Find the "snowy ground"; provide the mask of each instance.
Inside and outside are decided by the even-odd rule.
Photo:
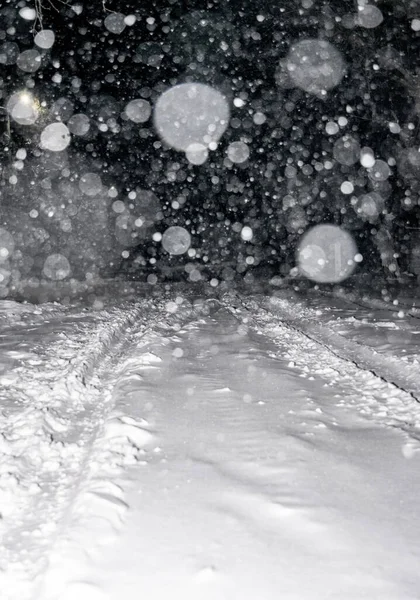
[[[140,300],[119,303],[111,298],[93,304],[36,305],[0,302],[0,388],[1,410],[0,461],[0,589],[4,600],[138,600],[195,600],[362,599],[401,600],[418,599],[420,586],[420,403],[419,360],[420,310],[411,299],[401,299],[397,305],[360,298],[278,290],[274,296],[231,293],[212,298],[177,291]]]

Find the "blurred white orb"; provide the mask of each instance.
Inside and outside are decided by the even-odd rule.
[[[340,189],[343,194],[348,195],[352,194],[354,190],[354,187],[352,182],[348,181],[344,181],[341,185]]]
[[[129,102],[125,108],[125,112],[128,118],[132,121],[136,123],[142,123],[146,122],[149,118],[152,111],[151,106],[149,102],[143,99],[136,99]]]
[[[38,32],[34,39],[35,44],[39,47],[43,49],[49,49],[53,46],[55,39],[55,33],[51,30],[42,30]]]
[[[102,192],[102,184],[101,177],[95,173],[89,172],[82,175],[79,181],[79,188],[85,195],[90,196],[94,196]]]
[[[75,135],[82,136],[89,132],[90,126],[90,122],[89,117],[82,113],[78,113],[71,116],[67,123],[67,125],[71,133]]]
[[[16,43],[12,42],[6,42],[0,46],[0,64],[8,65],[15,64],[20,53],[19,47]]]
[[[383,14],[379,8],[371,4],[366,4],[358,7],[358,14],[356,18],[356,23],[360,26],[369,29],[375,28],[382,23],[383,19]]]
[[[29,92],[23,91],[12,94],[7,103],[6,108],[11,118],[20,125],[33,125],[37,120],[39,116],[39,111],[38,106],[33,97]]]
[[[112,209],[115,213],[120,214],[124,212],[125,212],[126,208],[124,202],[120,200],[115,200],[112,205]]]
[[[267,119],[267,118],[264,113],[260,112],[256,112],[253,116],[253,120],[256,125],[262,125]]]
[[[26,50],[20,53],[16,61],[17,66],[24,72],[33,73],[37,71],[41,65],[42,58],[38,51],[34,49],[29,49],[31,50]]]
[[[286,65],[287,71],[294,85],[304,90],[317,96],[324,96],[325,92],[337,86],[341,81],[346,71],[345,63],[341,53],[328,41],[316,39],[307,39],[296,43],[291,47],[286,60]]]
[[[131,14],[132,15],[127,15],[124,19],[124,21],[127,26],[131,26],[134,25],[137,19],[135,15]]]
[[[199,83],[184,83],[171,88],[165,92],[158,98],[154,112],[154,120],[155,126],[161,138],[170,146],[185,153],[191,144],[202,144],[208,147],[211,142],[217,142],[226,130],[229,118],[229,107],[226,98],[218,91],[207,85]]]
[[[133,247],[137,245],[139,241],[139,237],[142,236],[142,230],[137,228],[135,221],[137,219],[129,211],[125,210],[116,216],[114,233],[118,241],[122,246],[129,247]]]
[[[116,34],[120,34],[124,30],[126,26],[125,17],[126,16],[121,13],[112,12],[106,17],[104,21],[105,28],[110,32]]]
[[[242,240],[247,241],[251,241],[253,237],[253,232],[252,228],[248,226],[244,226],[241,231],[241,236]]]
[[[336,141],[333,147],[333,155],[336,161],[341,164],[346,166],[350,166],[354,164],[359,160],[361,151],[359,142],[351,136],[345,135]]]
[[[12,274],[10,268],[6,267],[2,266],[4,267],[0,267],[0,297],[4,297],[7,295],[8,291],[5,287],[9,282]]]
[[[70,274],[71,270],[70,264],[66,257],[60,254],[52,254],[47,257],[44,264],[43,271],[45,276],[52,280],[58,281],[66,278]]]
[[[334,135],[338,133],[339,131],[339,125],[336,123],[332,121],[327,121],[325,129],[327,134],[330,135]]]
[[[239,141],[237,142],[233,142],[228,146],[227,153],[229,159],[234,163],[242,163],[246,161],[249,157],[250,153],[249,148],[244,142]]]
[[[358,253],[356,245],[351,235],[338,226],[327,224],[322,224],[313,227],[303,235],[298,247],[297,258],[300,272],[308,278],[319,283],[335,283],[343,281],[351,275],[355,267],[355,257]]]
[[[41,147],[44,149],[56,152],[63,151],[69,145],[71,138],[69,129],[65,124],[58,122],[57,123],[53,123],[45,127],[41,134],[40,139]]]
[[[198,143],[194,143],[189,145],[186,151],[186,156],[188,160],[191,164],[197,165],[201,165],[205,163],[208,157],[209,152],[206,146],[202,144]]]
[[[74,105],[72,101],[65,97],[60,97],[55,101],[51,107],[50,112],[51,117],[58,121],[66,122],[70,119],[74,112]]]
[[[133,203],[136,211],[140,211],[141,214],[145,220],[155,221],[157,216],[161,209],[160,201],[156,195],[152,190],[142,189],[136,188],[135,197],[133,200]]]
[[[6,229],[0,227],[0,264],[7,262],[10,258],[13,253],[15,245],[13,237]]]
[[[360,162],[362,166],[366,168],[370,168],[374,166],[376,160],[372,149],[368,147],[364,147],[361,149],[360,158]]]
[[[181,255],[185,253],[190,248],[191,242],[191,237],[189,233],[185,228],[178,226],[172,226],[167,229],[163,234],[161,242],[163,247],[169,254],[174,255]]]
[[[37,16],[36,10],[32,8],[28,7],[24,7],[20,9],[19,14],[23,19],[28,20],[35,20]]]
[[[364,219],[370,222],[375,222],[383,210],[385,206],[385,202],[383,197],[378,193],[374,191],[363,195],[359,197],[357,203],[355,207],[357,213]]]
[[[385,161],[381,160],[376,160],[373,166],[369,170],[368,174],[369,178],[373,181],[386,181],[391,175],[391,170],[389,166]]]

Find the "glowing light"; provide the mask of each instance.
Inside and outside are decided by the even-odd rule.
[[[27,104],[32,103],[33,100],[31,96],[28,92],[21,92],[20,95],[20,99],[22,103]]]
[[[11,118],[20,125],[33,125],[39,117],[40,107],[39,102],[30,93],[25,90],[12,94],[7,103],[6,108]]]

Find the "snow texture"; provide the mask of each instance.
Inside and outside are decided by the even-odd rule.
[[[286,288],[269,297],[253,290],[215,295],[214,290],[161,289],[145,298],[138,286],[137,300],[116,303],[111,287],[100,308],[81,303],[32,305],[1,301],[2,340],[0,366],[1,427],[0,442],[1,571],[0,587],[5,600],[104,600],[144,598],[263,599],[383,598],[394,600],[418,599],[420,544],[418,508],[420,485],[420,409],[416,374],[418,362],[418,308],[406,298],[397,306],[352,295],[299,294]],[[400,331],[411,331],[410,343],[398,337]]]

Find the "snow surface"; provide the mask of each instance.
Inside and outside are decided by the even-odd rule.
[[[117,301],[115,293],[85,294],[88,301],[35,305],[1,301],[0,392],[1,403],[0,464],[0,589],[5,600],[36,600],[226,599],[418,599],[420,580],[420,517],[417,504],[420,491],[419,322],[418,308],[408,299],[395,305],[355,296],[333,296],[282,289],[271,294],[205,292],[156,289],[147,295],[139,285],[134,300]]]

